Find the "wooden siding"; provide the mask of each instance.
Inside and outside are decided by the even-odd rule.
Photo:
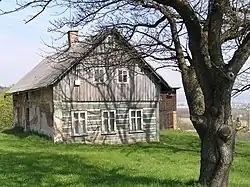
[[[115,51],[109,48],[111,46],[118,46],[116,45],[107,45],[108,41],[101,45],[79,64],[75,67],[54,86],[54,99],[58,101],[159,101],[160,85],[156,80],[151,71],[150,71],[143,66],[142,62],[128,54],[122,50]],[[96,83],[94,80],[94,72],[97,67],[105,69],[104,82],[100,83]],[[127,70],[129,75],[128,83],[118,83],[118,71],[119,69]],[[80,86],[74,86],[74,80],[80,80]]]
[[[26,131],[33,131],[50,136],[53,136],[52,125],[53,127],[53,113],[52,92],[52,88],[45,88],[45,89],[33,91],[18,93],[13,95],[14,113],[14,125],[22,127]]]
[[[140,61],[132,54],[127,54],[127,51],[123,51],[112,39],[112,37],[108,37],[108,39],[80,62],[72,68],[56,82],[52,88],[43,88],[36,91],[28,92],[29,99],[26,98],[26,93],[14,94],[14,122],[16,126],[20,126],[25,129],[48,135],[53,137],[54,142],[62,141],[71,142],[98,143],[110,143],[114,144],[121,143],[132,143],[144,141],[148,142],[155,141],[159,141],[160,105],[159,107],[160,89],[160,84],[153,73]],[[103,134],[101,128],[103,120],[102,113],[105,110],[111,110],[115,111],[115,122],[116,126],[115,131],[111,134]],[[86,129],[87,133],[77,136],[73,134],[72,125],[72,116],[74,111],[80,111],[85,113],[77,113],[78,119],[83,114],[87,116],[86,121],[87,125]],[[129,109],[136,109],[143,111],[142,122],[142,130],[133,132],[130,129]],[[97,84],[94,80],[94,72],[95,68],[105,68],[105,81]],[[118,69],[127,70],[128,74],[128,83],[119,83],[118,78]],[[74,54],[72,58],[77,56],[76,60],[80,59],[82,54]],[[120,50],[113,51],[113,47]],[[75,82],[81,83],[76,85]]]
[[[160,89],[159,85],[153,82],[153,75],[146,76],[144,72],[140,73],[135,73],[130,70],[129,83],[117,83],[117,74],[115,70],[113,75],[109,75],[109,80],[107,80],[103,83],[94,83],[93,73],[94,69],[93,67],[89,73],[90,74],[85,74],[78,79],[80,79],[80,86],[75,86],[73,82],[79,78],[78,77],[74,74],[74,69],[59,82],[55,87],[54,92],[54,96],[56,100],[63,101],[156,101],[159,99],[159,95]],[[139,67],[137,67],[135,71],[139,71]]]
[[[83,103],[75,102],[74,103],[68,102],[54,102],[54,120],[55,118],[54,128],[55,134],[54,141],[80,142],[89,143],[106,143],[110,144],[131,143],[139,142],[144,141],[150,142],[151,141],[159,141],[159,133],[158,129],[159,125],[158,106],[158,102],[139,102],[141,103],[131,102],[128,106],[128,102],[107,102],[103,103],[99,102],[81,102]],[[71,111],[87,111],[87,134],[80,136],[74,136],[72,133],[72,120]],[[102,134],[101,128],[102,122],[101,112],[104,110],[116,110],[116,132],[111,134]],[[131,132],[129,129],[129,109],[143,109],[143,130],[139,132]]]
[[[160,128],[161,130],[173,128],[171,129],[177,129],[178,127],[176,116],[176,112],[177,108],[176,103],[176,93],[168,93],[166,94],[161,94],[160,107]]]
[[[114,52],[109,50],[110,45],[106,45],[105,42],[101,45],[81,63],[71,69],[55,86],[53,90],[54,108],[54,133],[55,131],[54,141],[80,142],[91,143],[133,143],[143,141],[159,141],[159,107],[160,85],[152,73],[147,68],[143,67],[142,62],[131,58],[129,54],[124,53],[121,51]],[[75,136],[72,132],[72,111],[87,111],[87,135]],[[101,128],[102,122],[102,117],[101,115],[103,110],[114,110],[116,117],[116,132],[113,134],[102,134]],[[129,109],[143,109],[143,130],[139,132],[131,132],[129,128],[130,123],[129,114]],[[101,68],[105,69],[104,82],[98,83],[94,81],[94,72],[96,68]],[[128,83],[119,83],[118,78],[118,70],[122,70],[128,71]],[[74,83],[75,80],[80,80],[80,85],[76,86]],[[118,46],[112,44],[111,46]]]

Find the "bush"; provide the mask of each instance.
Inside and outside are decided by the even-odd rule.
[[[9,95],[5,96],[5,95],[8,90],[8,89],[9,88],[5,89],[0,94],[0,128],[9,127],[13,126],[13,120],[12,122],[13,112],[13,107],[12,96]]]

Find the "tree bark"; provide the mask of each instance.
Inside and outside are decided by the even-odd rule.
[[[203,185],[207,185],[213,187],[227,187],[228,185],[228,181],[229,171],[233,160],[234,150],[234,134],[233,129],[228,131],[230,131],[231,136],[227,138],[226,137],[225,139],[223,135],[219,135],[221,134],[220,130],[216,132],[213,132],[213,130],[208,130],[205,134],[203,140],[201,140],[201,153],[200,170],[199,183]]]
[[[235,131],[233,127],[233,123],[231,115],[231,101],[230,88],[228,89],[222,89],[222,92],[216,91],[217,94],[205,100],[206,110],[204,114],[204,118],[206,118],[203,125],[207,128],[203,128],[203,135],[199,134],[201,142],[201,151],[200,170],[199,183],[203,185],[207,185],[213,187],[228,187],[228,181],[229,171],[233,161],[235,142]]]

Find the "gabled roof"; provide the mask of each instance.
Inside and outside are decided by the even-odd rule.
[[[29,90],[33,90],[50,86],[54,84],[66,73],[76,64],[79,63],[79,59],[82,60],[90,53],[104,40],[110,35],[114,34],[116,38],[119,38],[119,40],[123,40],[123,44],[124,44],[132,50],[136,52],[134,48],[123,38],[121,34],[114,29],[106,30],[92,39],[92,45],[87,45],[81,42],[75,43],[68,49],[63,52],[57,53],[44,59],[12,87],[7,93],[10,94],[18,92],[23,92]],[[153,68],[153,67],[142,58],[138,57],[142,62],[152,73],[158,80],[161,85],[163,91],[173,91],[178,88],[171,87]]]

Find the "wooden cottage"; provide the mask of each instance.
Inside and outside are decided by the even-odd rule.
[[[159,141],[160,128],[175,127],[176,93],[176,89],[171,87],[160,75],[156,73],[148,63],[138,56],[132,46],[115,30],[107,30],[97,36],[83,42],[78,41],[78,31],[72,31],[68,32],[69,48],[62,53],[55,54],[43,60],[11,88],[8,93],[13,95],[14,115],[14,125],[23,127],[24,131],[33,131],[50,136],[56,142],[60,141],[73,142],[96,143],[131,143],[143,141]],[[159,119],[162,115],[163,120]]]

